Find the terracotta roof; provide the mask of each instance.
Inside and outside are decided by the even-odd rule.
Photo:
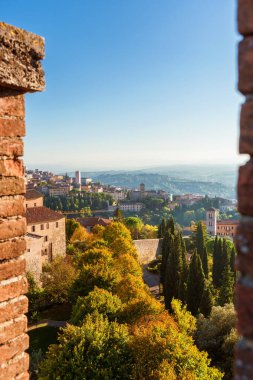
[[[43,207],[35,207],[27,208],[26,210],[26,214],[27,224],[31,224],[36,223],[51,221],[56,221],[61,219],[65,217],[62,214],[52,210],[46,207],[42,206]]]
[[[77,218],[76,220],[84,227],[93,227],[96,225],[106,226],[110,224],[112,221],[109,219],[97,217],[87,217],[85,218]]]
[[[217,225],[233,225],[237,224],[235,225],[239,224],[239,220],[224,220],[217,222]]]
[[[25,194],[25,197],[27,200],[36,199],[43,197],[43,195],[39,192],[36,190],[32,189],[28,189]]]

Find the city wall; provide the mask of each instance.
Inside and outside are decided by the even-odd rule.
[[[138,253],[141,265],[142,264],[146,264],[157,258],[157,256],[161,254],[162,244],[162,239],[144,239],[140,240],[134,240],[134,243]]]

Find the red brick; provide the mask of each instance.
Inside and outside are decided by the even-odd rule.
[[[22,217],[18,219],[0,219],[0,240],[3,240],[17,237],[22,236],[26,234],[26,218]]]
[[[248,102],[244,103],[241,109],[240,122],[240,133],[239,148],[239,152],[242,154],[249,154],[253,157],[253,101],[246,101]]]
[[[23,140],[22,142],[21,138],[11,138],[3,137],[5,138],[0,138],[0,155],[10,157],[16,157],[23,156],[24,152]]]
[[[0,281],[5,280],[12,277],[16,277],[20,275],[24,275],[25,274],[26,264],[25,259],[14,259],[14,261],[9,261],[0,263]]]
[[[243,217],[240,222],[238,226],[237,235],[235,242],[237,250],[236,266],[237,270],[244,274],[250,274],[253,278],[253,218],[247,217]]]
[[[0,197],[0,217],[25,216],[25,211],[24,196],[8,197],[4,196],[6,197]]]
[[[29,338],[27,334],[23,334],[19,336],[1,346],[0,347],[0,365],[13,358],[14,356],[19,355],[27,349],[28,349],[29,343]]]
[[[248,163],[243,166],[242,165],[239,169],[238,186],[238,211],[243,214],[246,215],[253,215],[253,165],[252,161],[249,161]]]
[[[2,302],[0,305],[0,323],[16,318],[22,314],[24,314],[28,312],[28,301],[27,297],[23,296],[21,296],[17,298],[6,302]]]
[[[249,36],[239,43],[239,75],[238,88],[240,92],[246,95],[248,94],[252,94],[253,92],[253,37]]]
[[[253,352],[252,348],[242,347],[243,343],[239,342],[236,346],[235,350],[235,354],[236,358],[234,365],[235,370],[235,374],[234,379],[239,380],[248,380],[253,379]]]
[[[30,378],[29,374],[30,373],[26,372],[24,373],[23,373],[19,375],[14,379],[16,380],[29,380]]]
[[[0,195],[11,195],[24,194],[25,192],[25,185],[24,178],[15,178],[11,177],[11,178],[6,177],[2,177],[1,179],[0,177]]]
[[[252,321],[253,309],[253,288],[244,285],[238,282],[237,281],[236,290],[236,304],[238,319],[237,326],[239,334],[252,339],[253,337],[253,325]]]
[[[253,34],[253,0],[239,0],[238,3],[238,28],[240,34],[245,35]]]
[[[18,336],[21,335],[26,332],[27,326],[27,319],[24,315],[14,320],[13,321],[4,323],[0,325],[0,344],[2,344],[9,341],[9,340],[13,339]]]
[[[28,285],[26,277],[22,277],[12,282],[9,280],[3,281],[0,285],[0,302],[6,301],[20,296],[21,295],[26,294],[28,290]]]
[[[24,120],[21,119],[7,118],[0,117],[0,136],[5,137],[21,137],[25,136],[25,124]]]
[[[0,260],[7,259],[9,259],[17,257],[24,253],[24,252],[26,248],[26,243],[25,239],[20,238],[19,240],[18,238],[11,241],[1,242],[0,245]]]
[[[1,91],[0,96],[0,116],[15,116],[20,118],[24,118],[25,110],[24,99],[24,95],[20,95],[20,92],[13,90],[9,89],[9,90],[5,89],[4,91]]]
[[[21,355],[15,358],[10,362],[9,362],[7,366],[0,368],[0,380],[10,380],[15,378],[16,380],[17,375],[19,375],[27,372],[29,367],[29,357],[27,353],[23,354],[25,355]]]
[[[24,173],[23,161],[18,159],[0,159],[0,172],[2,176],[10,176],[21,177],[25,174]]]

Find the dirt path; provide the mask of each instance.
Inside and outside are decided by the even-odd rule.
[[[28,325],[28,331],[36,329],[42,327],[48,326],[55,327],[57,328],[66,326],[67,321],[63,321],[49,320],[41,320],[36,324]]]

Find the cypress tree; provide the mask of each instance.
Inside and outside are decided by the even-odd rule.
[[[234,279],[236,279],[236,275],[235,262],[236,252],[235,247],[234,245],[231,251],[230,258],[230,266],[231,270],[234,275]]]
[[[209,286],[205,286],[200,305],[200,312],[206,317],[208,317],[210,315],[213,305],[213,296]]]
[[[158,235],[157,233],[158,238],[164,238],[166,230],[166,223],[164,218],[163,218],[158,228]]]
[[[217,266],[216,270],[217,280],[216,286],[219,288],[221,286],[222,280],[222,275],[224,268],[223,251],[223,244],[222,239],[218,239],[217,248]]]
[[[166,269],[165,279],[164,294],[165,305],[166,309],[171,310],[171,302],[173,298],[179,298],[181,280],[182,270],[182,258],[181,245],[180,236],[176,235],[174,239],[174,243],[168,257]]]
[[[205,285],[205,278],[202,266],[201,260],[198,253],[196,252],[193,254],[189,268],[188,278],[187,285],[187,308],[195,317],[198,313],[203,294]]]
[[[180,282],[179,293],[179,298],[184,304],[186,303],[187,291],[187,281],[188,271],[187,254],[184,240],[181,233],[180,234],[182,261],[182,269]]]
[[[208,259],[207,250],[205,246],[203,250],[202,264],[204,273],[206,278],[208,278],[209,271],[208,266]]]
[[[219,270],[218,265],[219,267],[218,249],[218,240],[219,240],[217,235],[216,235],[214,243],[213,254],[213,265],[212,272],[213,284],[216,288],[217,287],[219,282],[218,278],[219,274]]]
[[[175,235],[175,225],[173,217],[172,217],[168,220],[167,224],[167,228],[171,231],[169,232],[173,235]]]
[[[225,304],[233,302],[234,288],[234,276],[232,270],[231,272],[230,264],[228,264],[224,269],[222,276],[222,284],[220,289],[219,300],[219,305],[224,306]]]
[[[170,233],[169,231],[166,231],[162,244],[162,258],[160,268],[160,281],[164,289],[165,283],[165,278],[167,263],[169,255],[173,242],[173,237]]]
[[[203,227],[201,222],[199,222],[197,223],[196,236],[196,246],[197,252],[202,260],[203,260],[204,248],[205,244],[204,237]]]

